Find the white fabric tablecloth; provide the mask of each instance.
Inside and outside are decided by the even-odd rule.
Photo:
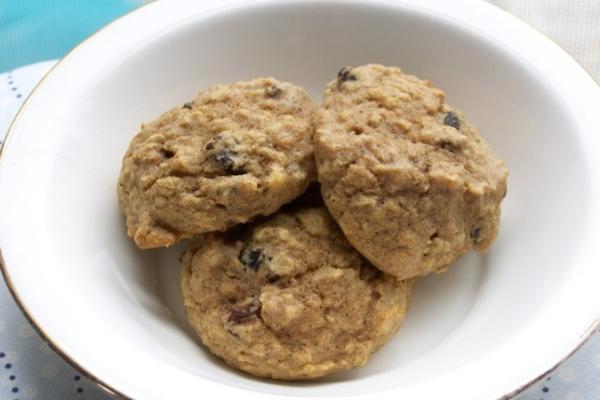
[[[2,280],[0,284],[0,399],[13,400],[41,399],[46,400],[106,400],[110,397],[95,386],[58,356],[40,339],[19,310]],[[496,4],[523,19],[546,34],[574,56],[596,80],[600,82],[600,0],[563,1],[559,0],[491,0]],[[600,400],[600,334],[596,334],[577,352],[556,370],[513,399],[515,400]],[[54,63],[46,62],[25,67],[0,75],[0,140],[6,131],[14,115],[32,88]]]
[[[543,33],[568,52],[600,83],[600,0],[490,0],[490,2],[502,8],[523,20]]]

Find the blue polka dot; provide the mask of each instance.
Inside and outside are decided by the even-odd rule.
[[[19,391],[18,387],[13,387],[12,390],[13,393],[17,393]]]
[[[16,94],[18,95],[15,97],[20,98],[23,96],[21,94]]]
[[[82,393],[83,392],[83,388],[80,387],[76,389],[77,393]]]
[[[5,366],[6,369],[10,369],[12,366],[12,364],[10,363],[6,363]]]
[[[5,353],[4,352],[0,352],[0,358],[4,358],[5,357]]]
[[[79,381],[81,378],[81,376],[77,375],[75,375],[74,378],[75,381]]]
[[[11,80],[12,81],[7,82],[11,85],[15,82]]]
[[[543,387],[542,390],[544,393],[548,393],[549,392],[549,388],[547,387]]]
[[[11,381],[15,380],[16,379],[15,375],[10,375],[9,378]]]
[[[12,87],[11,89],[12,91],[16,91],[17,88],[16,87]]]

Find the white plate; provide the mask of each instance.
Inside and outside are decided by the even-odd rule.
[[[484,2],[464,0],[456,1],[259,1],[250,4],[224,0],[215,2],[154,2],[108,26],[78,47],[51,71],[24,106],[13,126],[3,152],[0,167],[0,247],[9,284],[28,315],[53,344],[107,387],[135,399],[181,399],[233,395],[245,400],[284,394],[303,396],[362,395],[383,399],[494,399],[509,394],[556,364],[583,341],[600,317],[600,210],[600,117],[600,89],[568,55],[531,28]],[[394,65],[432,81],[447,92],[450,103],[465,111],[511,171],[499,237],[487,255],[468,254],[449,273],[420,280],[406,323],[397,336],[363,368],[314,382],[288,384],[255,379],[227,368],[202,348],[183,318],[179,297],[177,249],[139,252],[127,237],[114,193],[122,155],[139,124],[186,100],[210,84],[270,75],[306,86],[317,99],[341,66],[370,62]]]

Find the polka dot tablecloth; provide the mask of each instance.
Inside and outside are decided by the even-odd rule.
[[[107,400],[112,398],[68,364],[41,339],[27,321],[13,300],[3,280],[0,284],[0,400]],[[600,400],[600,334],[595,334],[584,346],[552,373],[542,378],[512,400]],[[53,61],[31,65],[0,74],[0,141],[6,131],[14,115],[28,94],[39,80],[52,67]],[[575,54],[579,52],[585,56],[584,63],[598,79],[600,75],[600,70],[595,70],[600,64],[600,46],[598,41],[593,42],[595,47],[588,51],[582,50],[579,41],[575,49],[569,49],[569,38],[565,39],[561,29],[554,26],[542,18],[544,12],[531,19],[547,32],[557,32],[562,45]],[[587,29],[600,34],[600,1],[578,1],[579,11],[585,14],[592,25]],[[540,1],[516,1],[496,0],[499,4],[526,19],[536,4],[541,7]],[[546,8],[553,5],[555,10],[562,5],[575,3],[555,0],[544,0]],[[577,26],[577,34],[585,34],[585,27]],[[570,18],[576,18],[576,10],[570,9]],[[589,19],[589,12],[595,12],[596,18]]]
[[[80,372],[74,369],[52,350],[36,333],[17,306],[7,288],[5,282],[1,279],[0,286],[0,400],[103,400],[112,399],[107,394],[82,376]],[[0,140],[2,139],[19,107],[41,77],[54,65],[54,61],[35,64],[0,75]]]

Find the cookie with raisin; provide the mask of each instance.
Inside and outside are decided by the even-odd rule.
[[[496,236],[500,219],[500,204],[506,192],[508,174],[503,162],[496,158],[482,137],[461,112],[445,103],[445,93],[428,82],[404,73],[399,68],[376,65],[368,65],[354,68],[347,67],[340,70],[336,79],[327,85],[323,103],[315,118],[315,153],[319,179],[325,204],[350,242],[379,269],[400,279],[405,279],[443,271],[461,255],[472,249],[482,252],[488,249]]]
[[[193,100],[167,112],[152,122],[142,125],[141,131],[134,137],[124,157],[118,185],[118,196],[121,208],[126,217],[128,233],[141,249],[168,246],[183,238],[210,231],[223,231],[236,224],[243,223],[257,216],[274,213],[282,205],[298,197],[315,178],[312,138],[313,131],[312,120],[315,105],[305,90],[295,85],[270,78],[260,78],[249,81],[213,86],[202,92]]]
[[[376,269],[350,245],[324,207],[309,207],[283,212],[227,233],[210,233],[183,253],[182,260],[182,275],[181,286],[188,319],[208,349],[232,366],[257,376],[288,380],[309,379],[360,366],[398,330],[406,314],[411,282],[397,280]]]

